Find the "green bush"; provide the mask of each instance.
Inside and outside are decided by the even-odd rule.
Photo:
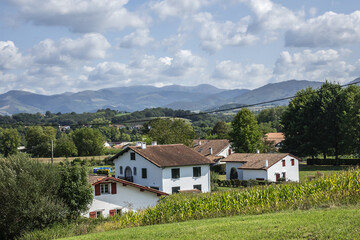
[[[226,173],[226,164],[219,164],[217,165],[212,165],[210,168],[210,170],[215,172],[221,175],[225,175]]]
[[[107,169],[97,169],[96,173],[102,175],[107,175],[108,177],[109,173],[109,170]]]

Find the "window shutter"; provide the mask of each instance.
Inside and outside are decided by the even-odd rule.
[[[98,185],[95,185],[95,196],[99,196],[100,194],[100,184],[96,184]]]
[[[111,210],[109,212],[111,217],[112,216],[116,215],[116,209]]]
[[[116,183],[111,183],[111,194],[116,194]]]
[[[96,218],[96,211],[92,211],[94,212],[90,212],[89,215],[90,218]]]

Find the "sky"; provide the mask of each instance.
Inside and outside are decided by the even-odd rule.
[[[192,86],[203,84],[210,84],[223,89],[254,89],[269,83],[274,83],[292,79],[346,83],[360,76],[360,0],[306,0],[300,1],[272,0],[166,0],[160,1],[120,0],[0,0],[0,94],[12,90],[23,90],[41,94],[52,94],[137,85],[150,85],[158,87],[174,84]]]

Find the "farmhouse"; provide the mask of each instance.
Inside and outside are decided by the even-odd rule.
[[[265,135],[265,139],[270,142],[272,142],[272,145],[277,149],[279,149],[280,148],[282,143],[285,139],[285,137],[283,133],[279,132],[275,133],[268,133]]]
[[[206,157],[211,160],[216,164],[220,164],[222,163],[220,160],[225,157],[226,157],[232,153],[231,146],[229,140],[225,139],[221,139],[207,140],[200,139],[198,140],[194,140],[193,143],[193,147],[192,149],[197,152],[198,152]]]
[[[145,186],[170,194],[186,190],[199,190],[202,192],[208,192],[211,190],[210,185],[210,166],[213,162],[205,157],[182,144],[162,145],[155,145],[148,146],[144,143],[140,143],[135,146],[130,146],[126,148],[121,152],[115,155],[112,159],[115,165],[115,177],[126,180],[140,185]]]
[[[105,217],[145,208],[152,206],[155,206],[160,196],[164,196],[169,195],[163,192],[120,179],[108,177],[89,176],[89,182],[91,182],[94,189],[94,196],[93,201],[88,212],[82,216],[93,218],[101,216]]]
[[[280,178],[283,178],[287,181],[299,181],[299,159],[287,153],[269,153],[265,154],[255,153],[235,153],[222,160],[222,161],[226,162],[226,175],[227,179],[230,179],[231,168],[232,169],[236,170],[237,178],[241,180],[248,180],[250,179],[276,181]]]

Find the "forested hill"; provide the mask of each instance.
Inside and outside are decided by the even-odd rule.
[[[18,113],[44,113],[47,111],[54,113],[72,113],[95,112],[99,109],[104,109],[108,108],[120,111],[134,112],[148,108],[153,108],[162,107],[175,109],[194,110],[204,111],[205,110],[218,108],[224,105],[233,104],[249,104],[254,103],[292,96],[296,92],[301,89],[311,86],[315,88],[320,86],[321,82],[289,80],[284,82],[269,84],[254,90],[240,89],[226,90],[217,88],[213,86],[205,84],[193,87],[173,85],[160,88],[149,86],[140,86],[122,87],[102,89],[97,91],[84,91],[76,93],[66,93],[46,96],[23,91],[10,91],[4,94],[0,94],[0,115],[10,115]],[[282,105],[288,102],[280,102],[275,104]]]

